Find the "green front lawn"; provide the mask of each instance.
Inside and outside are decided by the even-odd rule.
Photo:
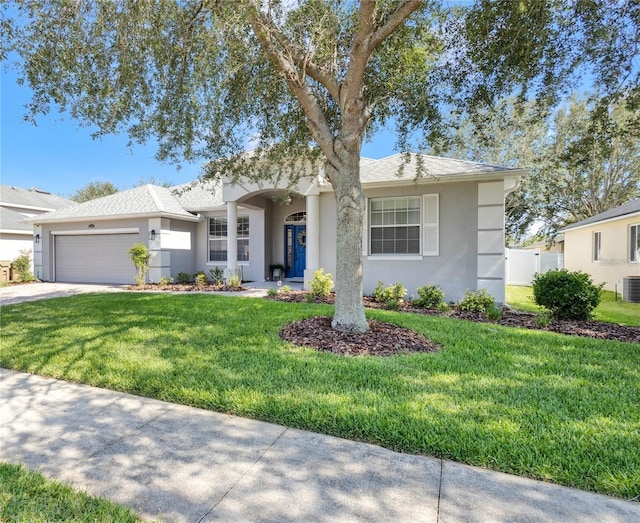
[[[623,302],[619,293],[617,301],[613,292],[609,291],[603,291],[601,302],[595,311],[594,319],[599,321],[640,327],[640,303]],[[508,304],[517,309],[532,312],[539,312],[543,309],[536,305],[533,299],[533,292],[531,286],[517,286],[511,285],[507,287],[506,300]]]
[[[0,521],[4,522],[47,523],[56,521],[63,522],[91,522],[135,523],[141,521],[131,510],[114,504],[106,500],[90,496],[58,482],[46,480],[41,474],[27,471],[23,466],[0,463]]]
[[[442,352],[382,358],[372,357],[349,358],[292,346],[279,339],[279,328],[293,320],[333,312],[329,306],[275,302],[267,300],[201,294],[185,295],[119,293],[79,296],[2,307],[1,366],[284,424],[288,426],[379,444],[395,450],[436,456],[626,498],[640,494],[640,346],[633,344],[602,341],[451,319],[377,310],[366,313],[371,317],[412,328],[444,346]]]

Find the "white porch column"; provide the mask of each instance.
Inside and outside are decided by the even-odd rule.
[[[227,269],[228,275],[236,274],[237,270],[237,202],[231,201],[227,203]]]
[[[304,288],[308,290],[310,287],[309,283],[313,278],[313,273],[320,268],[320,203],[318,194],[311,194],[306,196],[306,211],[307,215],[306,226],[306,265],[304,273]]]

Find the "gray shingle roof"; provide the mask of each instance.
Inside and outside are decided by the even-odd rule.
[[[622,205],[573,224],[560,230],[565,231],[611,219],[625,216],[631,214],[640,212],[640,199],[636,199]]]
[[[184,208],[193,212],[207,210],[224,205],[222,198],[222,192],[220,184],[210,181],[204,182],[198,181],[173,187],[171,189],[173,193]]]
[[[76,205],[76,202],[35,188],[27,189],[4,185],[0,185],[0,205],[5,205],[13,207],[20,207],[50,210],[55,210],[69,206]]]
[[[31,233],[33,226],[29,223],[23,223],[27,218],[22,214],[13,210],[0,207],[0,230],[7,231],[7,230],[16,231],[23,231],[26,233]]]
[[[40,222],[47,222],[92,218],[142,215],[147,216],[163,216],[167,215],[189,219],[195,219],[194,215],[185,210],[181,205],[170,189],[148,184],[107,196],[41,215],[34,219]]]
[[[446,178],[462,176],[501,174],[522,174],[522,170],[468,161],[425,155],[420,155],[423,163],[424,177]],[[402,154],[397,154],[376,160],[365,158],[361,159],[361,179],[363,184],[396,181],[410,181],[416,178],[418,164],[414,155],[412,155],[410,162],[404,165],[403,175],[398,176],[398,171],[404,160]]]

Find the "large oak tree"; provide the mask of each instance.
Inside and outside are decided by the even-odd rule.
[[[358,163],[363,140],[382,126],[396,126],[399,149],[407,150],[442,141],[459,114],[481,115],[499,95],[517,93],[522,101],[535,97],[543,111],[585,73],[612,98],[625,91],[630,103],[637,103],[638,3],[591,0],[563,0],[479,1],[466,9],[452,0],[145,0],[32,0],[5,4],[3,51],[17,51],[26,81],[34,92],[29,114],[47,113],[53,105],[97,129],[96,134],[127,132],[133,141],[158,140],[160,160],[207,159],[205,176],[296,177],[305,171],[301,162],[320,161],[337,201],[337,237],[336,306],[333,324],[338,330],[367,331],[362,300],[361,240],[364,203]],[[249,141],[258,146],[252,155],[243,154]]]

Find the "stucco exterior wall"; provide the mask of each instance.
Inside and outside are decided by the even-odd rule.
[[[640,223],[640,216],[633,216],[571,230],[565,231],[565,267],[571,271],[579,270],[590,274],[595,283],[605,283],[604,288],[613,291],[617,284],[618,291],[622,291],[621,279],[626,276],[640,276],[640,262],[629,262],[629,227]],[[595,232],[601,232],[601,244],[600,261],[593,261],[593,244]]]
[[[0,233],[0,261],[12,261],[22,254],[20,252],[24,250],[29,251],[33,251],[34,247],[33,238],[31,234],[23,235],[25,234]]]
[[[478,183],[453,184],[432,184],[414,187],[379,188],[364,191],[367,198],[432,194],[439,194],[439,254],[435,256],[413,256],[377,257],[369,254],[367,225],[365,224],[363,247],[363,285],[365,294],[371,294],[379,279],[388,285],[402,281],[412,296],[417,296],[417,288],[427,284],[437,284],[444,290],[447,300],[457,301],[462,298],[467,289],[476,289],[477,284],[478,234]],[[320,266],[335,275],[336,243],[336,207],[333,193],[322,193],[320,200],[321,217],[320,230]],[[497,299],[503,298],[503,292]]]

